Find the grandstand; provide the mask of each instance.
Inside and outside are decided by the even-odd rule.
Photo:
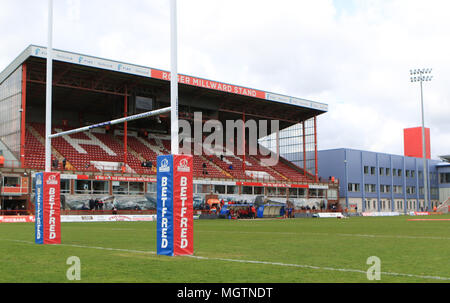
[[[278,120],[281,130],[297,124],[312,125],[296,135],[302,144],[295,146],[304,159],[300,166],[280,157],[277,163],[269,166],[264,163],[265,157],[261,153],[250,155],[248,140],[244,140],[244,154],[238,154],[236,145],[233,149],[204,145],[202,154],[196,155],[192,144],[191,149],[194,159],[195,197],[204,201],[207,194],[216,194],[225,200],[253,201],[259,195],[268,200],[282,202],[293,201],[295,205],[316,205],[325,199],[330,204],[338,201],[338,182],[320,182],[317,171],[317,155],[316,116],[327,112],[327,105],[311,101],[185,75],[179,75],[179,117],[194,124],[194,112],[201,112],[204,120],[215,119],[225,125],[226,121],[247,120]],[[155,192],[156,156],[170,153],[170,115],[155,117],[127,122],[119,126],[93,129],[87,132],[61,136],[52,140],[52,170],[61,171],[62,189],[69,209],[75,210],[92,197],[114,196],[115,201],[142,200],[153,199]],[[169,106],[170,101],[170,73],[161,70],[63,51],[55,50],[53,69],[53,100],[52,133],[58,132]],[[5,150],[5,162],[1,170],[2,178],[17,178],[17,183],[21,189],[20,194],[13,194],[3,181],[2,204],[6,200],[24,204],[27,211],[33,211],[33,175],[44,169],[46,49],[42,47],[31,45],[16,58],[0,75],[0,110],[7,118],[0,122],[0,149]],[[240,131],[249,137],[248,129],[236,130],[234,141]],[[9,202],[1,209],[14,208],[14,202]],[[260,143],[258,151],[267,151]],[[205,153],[214,150],[214,154]]]

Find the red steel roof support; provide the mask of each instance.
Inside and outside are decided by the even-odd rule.
[[[318,181],[318,157],[317,140],[317,118],[315,115],[314,120],[314,136],[315,154],[315,177],[317,183]]]
[[[124,166],[126,166],[127,162],[127,130],[128,122],[124,122],[124,143],[123,141],[124,147]],[[128,113],[128,99],[127,90],[127,86],[125,86],[124,106],[124,117],[127,117]]]
[[[22,90],[21,94],[22,99],[21,112],[21,129],[20,150],[20,159],[21,167],[24,168],[25,166],[25,156],[26,124],[25,125],[26,119],[25,121],[26,115],[26,103],[27,89],[26,91],[27,85],[27,66],[25,62],[22,66]]]

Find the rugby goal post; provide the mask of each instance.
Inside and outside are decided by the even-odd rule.
[[[88,131],[94,128],[117,124],[171,112],[171,155],[158,156],[157,161],[157,253],[165,256],[193,255],[193,155],[178,155],[179,151],[178,99],[177,46],[177,33],[176,0],[171,0],[170,5],[171,29],[171,106],[156,110],[62,132],[51,134],[52,75],[52,63],[53,59],[52,48],[53,0],[48,0],[48,38],[47,61],[46,102],[45,168],[45,172],[36,174],[35,240],[37,244],[61,244],[60,187],[60,173],[51,171],[51,139],[67,135]]]

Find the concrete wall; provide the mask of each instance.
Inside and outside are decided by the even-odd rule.
[[[450,188],[440,188],[439,191],[439,201],[442,203],[446,201],[450,198]]]
[[[0,150],[1,150],[6,162],[10,161],[18,161],[18,160],[11,152],[1,140],[0,141]],[[8,163],[4,163],[6,164]]]

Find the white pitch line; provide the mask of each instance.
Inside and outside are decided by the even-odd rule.
[[[256,231],[252,232],[246,231],[247,232],[237,231],[216,231],[211,230],[207,231],[197,231],[195,232],[208,233],[218,233],[218,232],[222,233],[245,234],[268,234],[291,235],[298,235],[329,236],[336,235],[334,236],[351,237],[357,237],[380,238],[386,238],[407,239],[418,239],[441,240],[450,240],[450,237],[418,236],[394,235],[387,235],[365,234],[357,234],[335,233],[324,233],[294,232],[262,232]]]
[[[320,270],[330,271],[349,272],[356,273],[367,274],[367,271],[352,269],[325,267],[316,266],[308,265],[294,264],[274,262],[260,261],[242,260],[234,259],[216,258],[212,258],[196,256],[184,256],[187,257],[204,260],[214,260],[230,262],[261,264],[278,266],[293,267]],[[450,278],[437,276],[425,276],[410,274],[390,272],[381,272],[382,275],[399,276],[417,278],[425,279],[442,280],[446,280],[450,281]]]
[[[131,250],[129,249],[109,248],[93,246],[80,245],[74,244],[57,244],[55,245],[50,245],[53,246],[57,246],[55,247],[62,246],[69,247],[82,248],[95,249],[100,250],[117,251],[133,253],[150,254],[156,255],[156,252],[150,251]],[[38,245],[33,242],[20,240],[4,239],[0,239],[0,240],[27,244]]]
[[[383,238],[387,238],[406,239],[420,239],[439,240],[450,240],[450,237],[446,237],[424,236],[417,236],[397,235],[381,235],[353,234],[338,234],[336,235],[342,236],[349,237],[347,236],[364,237],[368,237]]]
[[[284,263],[252,260],[232,259],[224,258],[215,258],[198,256],[192,255],[194,256],[181,256],[184,257],[202,260],[216,261],[231,262],[240,263],[257,264],[288,267],[301,268],[308,269],[329,271],[348,272],[354,273],[367,274],[367,271],[352,269],[325,267],[309,265],[295,264]],[[113,248],[108,248],[95,246],[91,246],[71,244],[59,244],[57,245],[51,245],[56,247],[60,246],[92,249],[112,251],[116,251],[134,253],[157,255],[155,251],[145,251],[125,249]],[[446,281],[450,281],[450,277],[432,276],[427,276],[411,274],[390,272],[381,272],[381,276],[382,275],[405,277],[424,279],[428,279]],[[0,240],[21,243],[36,245],[34,242],[19,240],[4,239],[0,239]]]

